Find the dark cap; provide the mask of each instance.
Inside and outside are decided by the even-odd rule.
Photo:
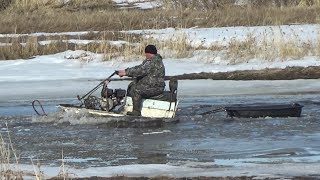
[[[147,45],[145,48],[145,53],[156,54],[157,54],[157,50],[155,46],[153,45]]]

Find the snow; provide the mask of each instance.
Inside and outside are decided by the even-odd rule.
[[[106,78],[116,70],[123,69],[137,65],[142,62],[143,57],[138,61],[124,61],[119,58],[115,58],[108,61],[103,61],[103,54],[94,53],[81,50],[71,51],[60,52],[62,53],[41,56],[37,56],[32,59],[26,60],[21,59],[15,60],[0,61],[0,101],[24,99],[33,99],[55,97],[67,98],[74,97],[74,94],[81,94],[92,89],[100,80]],[[304,25],[297,25],[244,27],[198,28],[177,29],[173,28],[141,30],[126,31],[126,33],[134,33],[143,35],[146,38],[151,37],[164,41],[171,38],[175,38],[177,34],[183,34],[191,46],[210,46],[213,44],[219,44],[226,45],[233,39],[243,40],[249,35],[258,39],[263,33],[267,40],[273,41],[279,37],[286,41],[296,40],[299,39],[299,43],[318,42],[320,25],[314,24],[308,24]],[[320,65],[319,57],[315,56],[308,56],[297,59],[267,61],[256,58],[241,63],[233,64],[219,52],[207,50],[197,50],[193,52],[192,56],[185,58],[169,58],[171,57],[167,50],[159,48],[159,52],[164,58],[164,62],[167,76],[189,73],[210,72],[224,72],[240,70],[256,70],[268,68],[285,68],[291,66],[299,66],[304,67]],[[179,96],[191,96],[196,94],[198,88],[202,87],[203,95],[261,94],[266,93],[289,93],[293,91],[304,92],[311,91],[316,92],[320,86],[318,80],[273,81],[251,81],[247,82],[239,81],[223,81],[202,80],[198,81],[179,81]],[[88,32],[67,32],[65,33],[40,33],[26,34],[23,36],[46,36],[67,34],[72,35],[90,33]],[[114,82],[109,85],[125,88],[129,82]],[[87,40],[80,40],[70,39],[69,42],[84,44],[91,42]],[[112,44],[119,45],[126,43],[125,41],[111,41]],[[0,37],[6,37],[22,36],[17,34],[5,34]],[[270,86],[263,86],[268,83]],[[296,83],[301,86],[296,87]],[[22,92],[20,87],[24,87]],[[15,92],[19,88],[19,93]],[[286,86],[282,86],[285,82]]]
[[[68,98],[75,97],[76,94],[84,94],[89,91],[99,83],[99,79],[104,79],[116,70],[134,66],[140,64],[142,61],[125,62],[114,60],[102,62],[103,55],[79,50],[77,51],[68,51],[52,55],[38,56],[33,59],[27,60],[22,60],[0,61],[0,101],[17,100],[27,100],[55,98]],[[199,80],[195,81],[179,81],[179,96],[192,96],[197,95],[200,88],[202,96],[219,95],[252,94],[288,93],[293,92],[314,92],[320,90],[320,85],[319,80],[272,81],[226,81]],[[177,59],[164,59],[164,63],[166,67],[166,75],[177,75],[187,73],[212,72],[222,72],[240,70],[262,69],[267,68],[284,68],[288,66],[320,66],[320,61],[315,57],[309,57],[299,60],[272,62],[258,62],[244,63],[233,65],[228,65],[224,61],[212,63],[197,60],[203,55],[199,55],[191,58]],[[128,81],[123,82],[114,82],[110,83],[110,88],[121,88],[126,89]]]
[[[48,178],[56,176],[63,171],[70,177],[78,178],[94,176],[101,177],[124,176],[135,177],[139,177],[143,176],[148,177],[166,176],[179,178],[184,177],[197,177],[201,176],[212,177],[241,176],[257,176],[257,179],[265,177],[277,177],[281,179],[285,177],[298,176],[317,174],[320,167],[319,163],[302,164],[296,163],[268,164],[270,163],[262,164],[251,164],[247,163],[246,165],[232,167],[228,166],[223,166],[217,167],[215,162],[190,162],[182,165],[162,164],[138,164],[117,166],[99,167],[94,167],[82,169],[71,168],[65,164],[65,169],[61,169],[61,167],[40,167],[40,169],[45,175]],[[34,173],[29,171],[34,168],[29,165],[20,165],[18,168],[24,172]],[[24,179],[34,179],[34,177],[25,176]]]
[[[30,60],[0,61],[0,82],[9,81],[25,81],[48,80],[76,79],[83,78],[103,78],[107,74],[111,74],[114,70],[126,68],[141,63],[141,61],[127,62],[121,62],[117,59],[104,62],[102,61],[103,55],[77,50],[79,51],[68,51],[51,55],[42,56],[38,56]],[[272,26],[250,27],[200,28],[178,29],[171,28],[156,30],[139,30],[129,31],[126,33],[132,33],[141,34],[147,38],[150,37],[163,41],[177,37],[177,34],[184,34],[191,46],[197,47],[202,46],[210,47],[215,44],[223,45],[227,46],[232,40],[236,40],[243,41],[249,36],[257,38],[264,36],[270,41],[294,41],[299,40],[299,43],[317,42],[318,40],[320,25],[290,25],[286,26]],[[187,73],[212,72],[223,72],[239,70],[255,70],[269,68],[284,68],[290,66],[300,66],[304,67],[311,66],[319,66],[320,62],[319,57],[311,56],[295,60],[280,61],[280,60],[272,62],[253,59],[248,62],[231,65],[230,62],[217,52],[206,50],[199,50],[194,52],[191,57],[179,59],[173,58],[168,58],[164,55],[164,60],[167,75],[175,75]],[[72,32],[68,33],[38,33],[30,34],[30,36],[50,35],[54,34],[58,35],[67,34],[84,34],[89,32]],[[87,44],[93,41],[85,40],[71,40],[66,41],[79,44]],[[125,41],[111,41],[112,44],[119,45],[126,43]],[[159,52],[165,54],[168,52],[160,48]],[[11,37],[15,34],[7,34],[2,36],[6,36]],[[39,42],[45,44],[51,42]]]
[[[133,8],[131,7],[142,9],[151,9],[159,7],[161,7],[163,3],[158,0],[113,0],[117,5],[123,8],[129,8],[127,7]]]
[[[43,32],[28,34],[0,34],[0,38],[4,38],[9,37],[7,38],[14,37],[29,36],[33,37],[48,36],[76,36],[83,35],[91,33],[96,33],[99,31],[93,31],[87,32],[89,31],[84,31],[80,32],[80,31],[78,32],[67,32],[51,33],[47,33]]]
[[[270,26],[262,26],[246,27],[242,26],[238,27],[228,27],[206,28],[194,28],[180,29],[170,28],[162,29],[136,30],[128,31],[129,33],[138,34],[143,34],[147,38],[151,37],[155,39],[166,40],[172,40],[179,37],[184,36],[190,44],[191,46],[196,47],[205,46],[203,47],[208,47],[216,45],[228,46],[231,41],[243,41],[249,38],[255,38],[260,44],[263,40],[267,40],[268,42],[279,41],[289,42],[312,43],[312,42],[316,43],[320,33],[320,25],[316,24],[316,25],[305,24],[307,25],[292,25]]]

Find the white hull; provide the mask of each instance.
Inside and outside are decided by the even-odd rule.
[[[177,107],[178,102],[172,102],[155,100],[151,99],[144,99],[142,104],[141,115],[142,117],[159,118],[174,118]],[[71,111],[75,113],[79,113],[80,111],[87,110],[89,114],[91,114],[101,116],[106,116],[119,117],[126,116],[126,113],[132,111],[133,106],[131,97],[127,97],[125,102],[124,109],[118,113],[105,111],[101,110],[86,109],[82,107],[69,106],[65,106],[61,105],[60,106],[61,109],[68,112]]]
[[[175,102],[162,101],[150,99],[144,99],[142,104],[141,115],[141,116],[145,117],[160,118],[171,118],[175,117],[176,107],[177,109],[177,103]],[[132,111],[133,107],[132,101],[131,97],[127,97],[126,102],[126,106],[125,104],[123,113],[125,114],[128,112]]]

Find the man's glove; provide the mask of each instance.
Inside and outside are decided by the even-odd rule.
[[[126,75],[126,71],[124,70],[116,70],[116,74],[120,76],[121,77]]]

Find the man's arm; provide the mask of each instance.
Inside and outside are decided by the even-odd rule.
[[[152,63],[148,60],[144,60],[146,61],[143,61],[143,63],[137,66],[131,67],[132,68],[128,68],[124,71],[126,72],[126,76],[133,77],[142,77],[147,75]]]

